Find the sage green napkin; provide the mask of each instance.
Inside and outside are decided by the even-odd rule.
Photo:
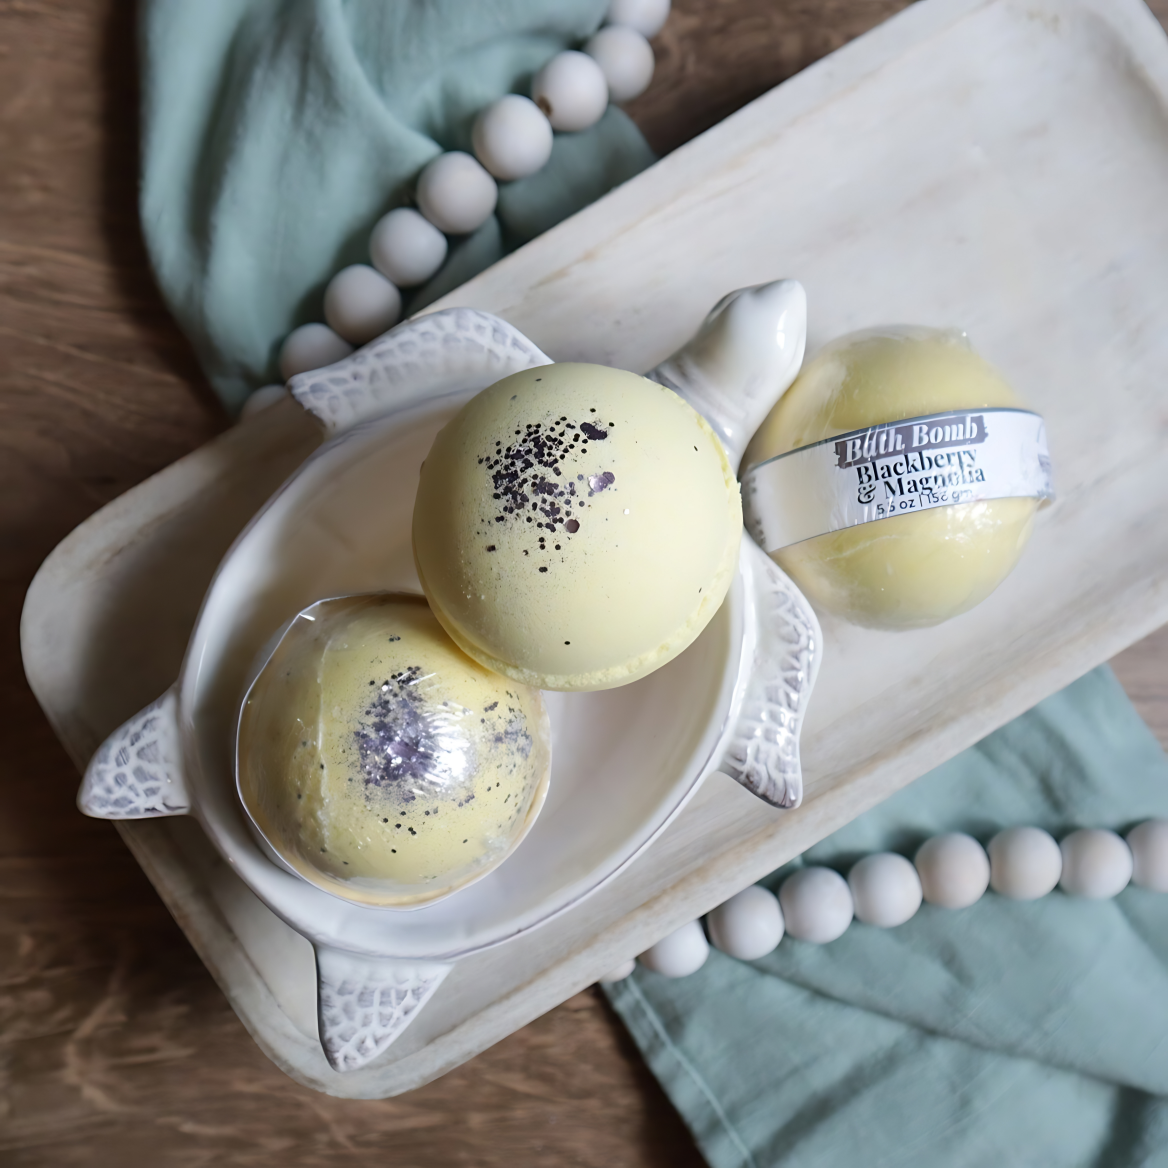
[[[606,0],[145,0],[141,9],[143,130],[141,217],[149,255],[168,306],[192,341],[211,383],[230,409],[237,409],[252,389],[278,378],[275,358],[283,337],[297,324],[323,319],[322,298],[328,278],[346,264],[368,261],[368,232],[382,213],[408,201],[416,175],[429,159],[446,149],[469,150],[473,118],[490,101],[508,92],[528,92],[531,75],[560,49],[575,46],[600,26]],[[407,299],[407,312],[419,308],[650,164],[655,159],[637,129],[622,112],[612,107],[595,127],[582,133],[557,135],[550,163],[536,175],[501,187],[497,216],[452,249],[455,253],[430,285]]]
[[[771,955],[753,963],[740,962],[715,951],[698,974],[672,981],[642,969],[607,992],[647,1059],[715,1168],[965,1168],[1168,1165],[1168,895],[1130,887],[1113,900],[1096,902],[1055,893],[1034,903],[1014,902],[990,893],[970,909],[952,911],[926,906],[907,924],[887,931],[854,923],[841,938],[823,947],[785,938]],[[846,868],[870,851],[893,850],[909,855],[926,836],[945,830],[965,830],[984,841],[1002,827],[1034,823],[1059,836],[1082,825],[1126,829],[1143,818],[1168,816],[1168,761],[1109,670],[1101,667],[924,777],[807,852],[800,862]],[[775,889],[793,865],[774,873],[765,883]]]

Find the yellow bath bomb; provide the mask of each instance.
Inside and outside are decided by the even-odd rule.
[[[540,693],[484,669],[453,645],[421,598],[374,596],[326,600],[297,618],[258,677],[243,706],[238,745],[238,780],[243,803],[262,835],[286,863],[311,882],[341,897],[373,905],[408,906],[430,902],[485,875],[512,852],[536,818],[546,793],[550,767],[550,727]]]
[[[598,690],[632,682],[668,662],[694,640],[720,607],[736,569],[742,522],[739,488],[721,444],[703,418],[671,390],[634,374],[597,365],[555,364],[514,374],[474,397],[437,436],[422,469],[413,520],[414,556],[424,591],[438,619],[463,650],[489,668],[543,690]]]
[[[1013,569],[1030,536],[1039,497],[1010,497],[941,506],[887,517],[808,538],[771,552],[772,558],[789,574],[813,603],[862,625],[893,630],[930,626],[967,611],[987,597]],[[962,334],[938,330],[908,329],[854,334],[828,345],[807,364],[753,437],[742,462],[746,470],[782,454],[857,430],[938,413],[987,409],[1027,409],[1002,377],[969,347]]]

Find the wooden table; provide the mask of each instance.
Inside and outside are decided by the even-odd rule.
[[[6,0],[0,4],[0,484],[0,689],[8,750],[0,760],[5,811],[0,828],[0,1162],[15,1165],[359,1165],[657,1165],[683,1168],[703,1161],[598,992],[585,992],[434,1084],[398,1099],[359,1103],[320,1096],[286,1079],[256,1048],[110,826],[83,819],[72,807],[77,777],[22,679],[16,628],[24,592],[39,562],[76,523],[134,484],[228,425],[153,285],[137,225],[136,65],[132,9],[113,0]],[[630,111],[657,150],[667,151],[904,5],[896,0],[681,0],[658,42],[658,77]],[[1117,658],[1119,677],[1163,742],[1168,738],[1168,629]],[[1156,14],[1168,21],[1168,0],[1157,0]]]

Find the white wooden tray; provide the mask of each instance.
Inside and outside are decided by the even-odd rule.
[[[461,962],[424,1013],[376,1064],[342,1076],[328,1069],[316,1038],[312,950],[241,885],[190,820],[138,821],[119,829],[260,1045],[288,1073],[314,1088],[361,1098],[398,1094],[442,1074],[595,979],[1168,619],[1168,329],[1168,43],[1138,0],[926,0],[777,89],[433,306],[472,305],[507,318],[552,356],[647,369],[677,347],[726,290],[791,275],[808,287],[812,348],[842,331],[894,321],[962,327],[1047,421],[1058,492],[1017,572],[979,609],[935,630],[885,635],[824,620],[825,660],[802,737],[806,800],[796,812],[772,811],[717,774],[647,854],[593,898],[525,938]],[[263,413],[126,494],[78,528],[49,558],[29,591],[22,631],[26,670],[38,698],[79,766],[108,732],[173,682],[198,603],[218,560],[249,517],[319,439],[289,402]]]

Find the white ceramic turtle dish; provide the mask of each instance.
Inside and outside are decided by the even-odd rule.
[[[795,805],[801,794],[797,735],[819,660],[820,634],[814,615],[794,586],[748,538],[742,541],[739,572],[724,605],[695,643],[672,662],[637,683],[605,692],[547,695],[553,733],[552,781],[543,812],[513,856],[486,877],[439,902],[409,911],[364,906],[338,899],[273,863],[250,832],[235,789],[233,744],[241,700],[260,651],[288,620],[321,598],[367,592],[419,592],[409,539],[417,471],[438,429],[469,396],[511,372],[549,360],[510,326],[481,312],[457,309],[412,320],[331,368],[293,379],[292,392],[336,435],[301,467],[247,527],[225,558],[205,598],[176,687],[108,739],[89,766],[79,799],[85,812],[111,819],[193,812],[224,857],[264,903],[317,947],[321,1042],[336,1069],[358,1067],[384,1050],[438,985],[454,960],[530,930],[592,892],[632,860],[676,815],[706,775],[721,769],[775,805]],[[756,424],[799,371],[805,332],[805,300],[798,284],[783,282],[727,298],[692,345],[649,375],[685,395],[710,421],[736,462]]]

